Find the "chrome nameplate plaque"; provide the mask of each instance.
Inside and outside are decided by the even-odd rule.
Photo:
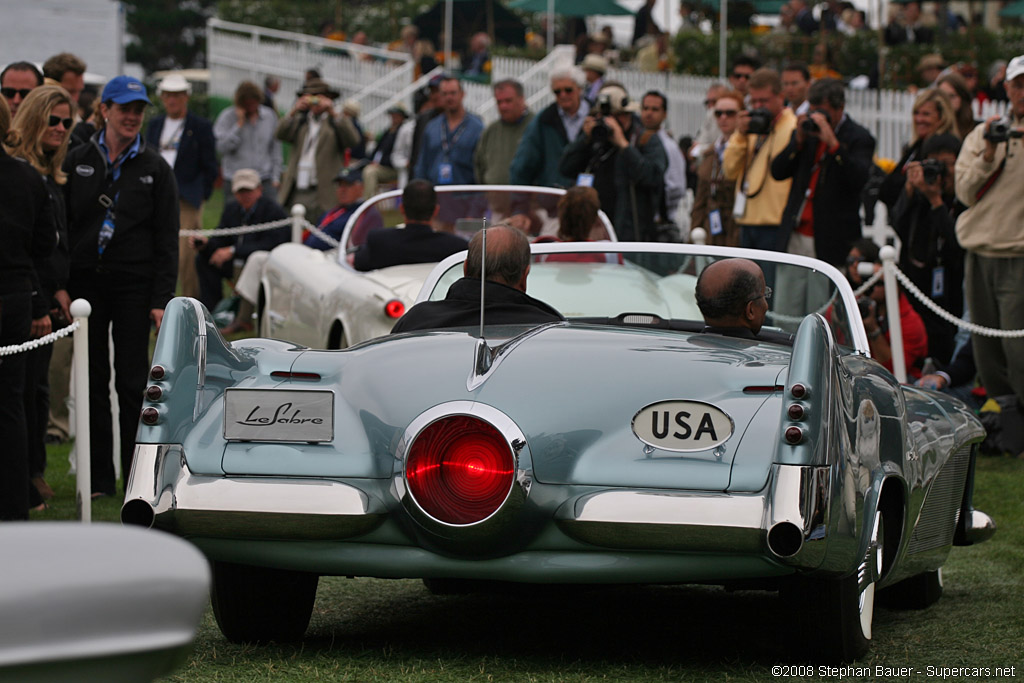
[[[225,397],[224,424],[224,439],[231,441],[261,441],[324,442],[333,440],[334,395],[331,391],[297,390],[227,389]]]

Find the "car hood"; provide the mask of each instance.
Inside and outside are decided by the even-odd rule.
[[[361,417],[371,443],[378,434],[375,452],[392,452],[400,434],[420,413],[450,401],[474,401],[494,407],[512,419],[526,436],[535,478],[541,483],[705,490],[729,490],[732,466],[744,442],[766,474],[780,415],[769,406],[768,418],[755,423],[755,416],[773,395],[790,360],[789,347],[715,335],[562,323],[532,329],[512,327],[489,340],[493,358],[485,372],[479,372],[478,340],[465,331],[450,331],[397,335],[369,342],[340,353],[305,351],[292,367],[295,372],[316,372],[338,383],[342,400]],[[730,432],[721,434],[718,446],[682,452],[656,447],[640,439],[643,425],[634,431],[634,419],[670,421],[675,430],[680,402],[691,402],[691,407],[711,406],[727,416]],[[772,433],[747,434],[752,423]]]

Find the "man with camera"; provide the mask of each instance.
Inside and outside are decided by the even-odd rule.
[[[868,178],[876,141],[870,133],[845,113],[845,94],[842,82],[835,79],[820,79],[812,84],[808,91],[809,112],[800,116],[787,146],[772,162],[771,171],[774,180],[792,180],[775,248],[780,251],[818,258],[838,267],[842,264],[854,241],[862,237],[859,210],[861,191]],[[776,305],[777,312],[793,314],[815,309],[826,301],[829,293],[807,291],[813,282],[794,269],[779,269],[776,287],[780,295]]]
[[[655,240],[655,216],[661,204],[668,162],[664,147],[656,131],[645,130],[635,113],[639,110],[638,103],[631,101],[625,87],[616,83],[608,83],[599,92],[598,101],[583,124],[582,134],[565,149],[559,167],[560,173],[576,180],[577,185],[592,186],[597,190],[603,210],[612,217],[617,236],[621,241]]]
[[[753,73],[749,82],[749,100],[751,109],[739,112],[736,130],[729,141],[723,156],[725,178],[736,183],[736,198],[732,215],[740,228],[741,247],[771,250],[777,249],[779,231],[791,184],[791,179],[777,180],[770,173],[772,161],[786,150],[796,125],[796,115],[786,107],[781,91],[781,79],[776,71],[763,67]]]
[[[966,301],[974,322],[985,327],[1008,329],[1019,329],[1024,318],[1024,222],[1024,145],[1022,141],[1024,119],[1024,55],[1015,57],[1007,66],[1005,82],[1010,105],[1005,121],[994,117],[979,125],[966,137],[955,165],[957,198],[968,207],[957,221],[956,234],[960,244],[967,252],[965,262]],[[974,353],[981,380],[990,396],[1015,394],[1019,405],[1024,403],[1024,338],[998,338],[975,335],[973,339]]]
[[[893,209],[890,220],[901,241],[899,267],[913,281],[916,286],[942,308],[959,317],[963,314],[964,251],[956,240],[955,222],[964,207],[956,200],[954,192],[955,171],[954,165],[961,146],[958,138],[950,133],[929,136],[921,147],[922,160],[909,162],[906,166],[906,184]],[[910,301],[924,321],[928,333],[929,356],[944,364],[952,357],[955,343],[956,326],[942,319],[915,297]]]

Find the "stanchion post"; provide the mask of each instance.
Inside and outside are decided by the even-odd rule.
[[[896,248],[891,245],[884,245],[879,252],[883,267],[883,278],[885,286],[886,314],[889,321],[889,335],[892,360],[893,372],[899,382],[906,383],[907,378],[899,303],[899,287],[895,271]]]
[[[89,386],[88,319],[91,313],[91,305],[85,299],[77,299],[71,303],[70,312],[79,325],[73,336],[74,376],[76,399],[75,411],[76,425],[75,451],[76,455],[76,503],[79,519],[84,523],[91,523],[91,438],[89,426],[90,413]]]
[[[706,244],[707,234],[705,230],[701,227],[695,227],[690,232],[690,239],[692,244],[702,245]]]
[[[294,204],[291,209],[292,223],[292,243],[302,243],[302,235],[304,227],[306,210],[304,206],[300,204]]]

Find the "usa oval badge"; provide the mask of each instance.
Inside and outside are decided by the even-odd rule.
[[[676,452],[695,452],[713,448],[729,439],[734,431],[733,419],[723,411],[710,403],[687,400],[669,400],[651,404],[641,409],[632,419],[632,432],[644,443],[660,449]]]

